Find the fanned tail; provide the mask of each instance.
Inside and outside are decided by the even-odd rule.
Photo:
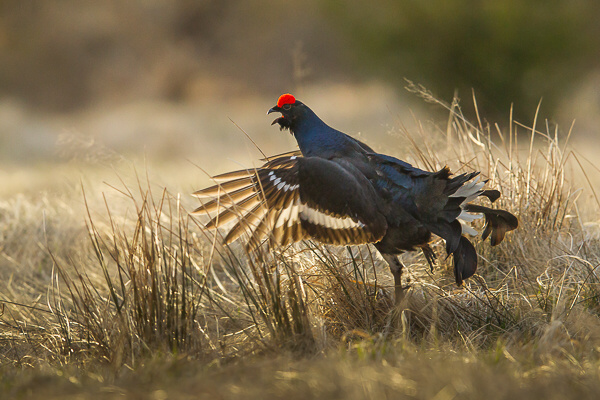
[[[485,226],[482,235],[483,241],[490,235],[490,241],[492,246],[496,246],[503,240],[506,233],[515,229],[518,227],[518,219],[508,211],[496,209],[492,209],[484,206],[472,204],[467,204],[463,207],[466,212],[480,213],[484,215],[486,220]]]
[[[444,192],[448,197],[444,207],[438,211],[436,221],[425,224],[430,231],[446,241],[446,252],[453,255],[455,282],[460,285],[466,279],[474,275],[477,268],[477,256],[474,246],[463,234],[475,236],[477,232],[469,224],[483,215],[486,221],[482,237],[484,241],[489,235],[492,246],[498,245],[504,238],[506,233],[518,227],[518,220],[514,215],[506,211],[469,203],[480,197],[487,197],[492,203],[500,197],[500,192],[496,190],[487,190],[482,188],[487,181],[480,181],[477,173],[467,173],[448,179]]]

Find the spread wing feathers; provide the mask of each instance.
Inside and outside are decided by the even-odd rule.
[[[284,245],[310,237],[325,243],[344,245],[376,242],[382,238],[387,228],[384,216],[379,213],[375,205],[377,200],[375,192],[368,180],[357,171],[350,171],[338,163],[324,159],[299,157],[296,153],[290,153],[281,157],[272,159],[259,168],[232,172],[213,177],[218,184],[194,193],[199,198],[207,201],[193,213],[218,213],[204,226],[208,229],[215,229],[236,221],[225,237],[225,243],[231,243],[243,235],[248,235],[247,247],[251,250],[255,249],[268,239],[271,245],[277,244]]]
[[[272,160],[279,159],[281,158],[284,159],[287,157],[293,157],[291,156],[301,157],[302,155],[301,151],[299,150],[294,150],[292,151],[291,151],[279,154],[269,157],[260,159],[260,161],[264,162],[268,162]]]
[[[379,197],[371,183],[360,171],[349,162],[342,159],[330,160],[314,157],[302,159],[299,165],[299,183],[300,199],[303,206],[300,215],[303,229],[312,237],[326,243],[337,244],[357,244],[377,242],[382,239],[387,229],[387,222],[385,217],[380,211]]]

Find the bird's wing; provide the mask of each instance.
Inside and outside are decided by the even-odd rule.
[[[270,239],[271,244],[288,244],[309,237],[325,243],[345,245],[376,242],[382,238],[387,228],[385,217],[378,210],[376,193],[366,178],[356,171],[349,170],[337,162],[313,157],[304,158],[293,155],[273,159],[259,168],[232,172],[214,177],[216,185],[193,193],[200,199],[207,202],[193,212],[197,214],[206,213],[210,214],[217,213],[205,226],[210,229],[233,224],[225,238],[225,243],[230,243],[243,235],[248,235],[248,248],[256,248],[266,239]]]
[[[265,162],[266,162],[279,158],[291,157],[292,156],[301,157],[302,155],[301,151],[299,150],[295,150],[283,153],[260,159],[260,161]]]

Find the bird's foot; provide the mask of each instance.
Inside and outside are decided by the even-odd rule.
[[[435,253],[431,248],[429,245],[426,245],[421,247],[423,253],[430,267],[431,274],[432,273],[433,273],[435,264],[437,259],[437,255]]]

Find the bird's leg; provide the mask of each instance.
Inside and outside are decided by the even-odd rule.
[[[436,255],[429,245],[430,244],[426,244],[426,245],[421,246],[422,251],[430,267],[431,274],[432,272],[433,274],[435,262],[437,258]]]
[[[389,254],[383,254],[384,259],[385,259],[389,266],[394,279],[395,297],[395,301],[396,305],[400,304],[404,298],[404,290],[408,288],[408,286],[404,287],[403,288],[401,280],[402,272],[404,266],[399,259],[397,255]]]

